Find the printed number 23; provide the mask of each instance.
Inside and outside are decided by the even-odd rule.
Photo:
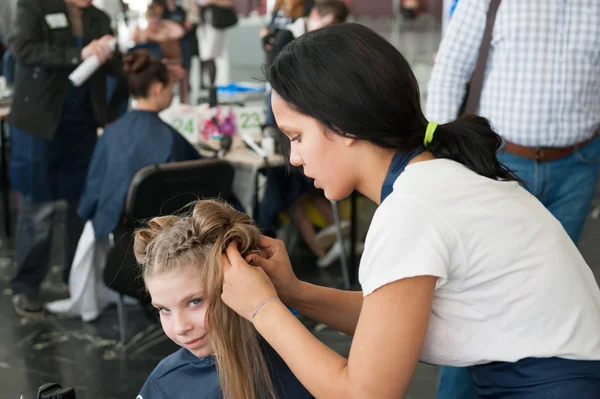
[[[258,112],[254,112],[248,113],[245,112],[240,115],[241,123],[241,128],[245,129],[261,127],[261,120],[259,116]]]

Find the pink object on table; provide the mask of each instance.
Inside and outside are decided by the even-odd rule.
[[[206,120],[202,131],[202,136],[206,141],[210,140],[215,136],[219,135],[219,128],[215,122],[215,118],[211,118]]]

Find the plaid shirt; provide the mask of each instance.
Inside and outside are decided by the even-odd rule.
[[[500,5],[495,23],[478,114],[490,119],[498,133],[507,140],[525,146],[566,147],[589,139],[600,126],[600,0],[503,0]],[[483,35],[490,0],[460,0],[442,40],[428,87],[427,119],[442,123],[455,119],[466,90],[466,85],[473,72]]]

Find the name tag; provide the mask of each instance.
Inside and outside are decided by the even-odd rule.
[[[63,13],[52,13],[54,14],[49,14],[45,15],[45,19],[50,29],[56,29],[65,28],[69,26],[67,16]]]

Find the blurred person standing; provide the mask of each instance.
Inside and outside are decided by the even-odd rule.
[[[174,63],[178,64],[181,62],[182,52],[178,42],[185,34],[185,30],[181,24],[162,18],[166,10],[166,5],[161,1],[154,0],[148,7],[146,13],[146,18],[147,24],[145,27],[138,25],[132,30],[131,37],[132,41],[136,43],[136,49],[145,48],[149,50],[154,58],[160,59],[165,58],[170,63]]]
[[[147,26],[144,28],[138,25],[133,29],[131,38],[136,44],[135,48],[140,49],[144,48],[150,51],[153,57],[160,59],[166,59],[169,64],[174,65],[183,65],[185,68],[185,53],[182,41],[186,33],[183,23],[179,22],[180,19],[185,19],[185,12],[181,9],[174,12],[169,9],[169,3],[161,0],[154,0],[148,7],[146,14]],[[188,91],[187,86],[182,79],[180,82],[179,98],[182,103],[188,103]],[[170,4],[175,6],[174,1]]]
[[[190,20],[188,20],[188,10],[177,4],[175,0],[164,0],[165,6],[165,10],[163,14],[163,18],[179,24],[182,26],[185,32],[183,37],[179,41],[182,54],[182,65],[184,73],[183,78],[179,81],[180,95],[180,101],[183,103],[189,103],[189,97],[190,88],[189,79],[189,72],[191,65],[191,42],[193,37],[195,37],[196,28]]]
[[[113,39],[109,16],[91,5],[92,0],[19,0],[14,30],[9,43],[17,61],[13,102],[9,122],[11,126],[11,145],[10,176],[12,184],[21,195],[21,199],[17,217],[15,244],[16,259],[18,270],[12,282],[14,310],[21,316],[34,316],[43,310],[39,297],[40,286],[48,270],[55,215],[59,201],[67,201],[65,229],[65,260],[63,280],[67,281],[76,246],[84,224],[75,213],[85,180],[89,163],[97,138],[97,127],[105,125],[108,106],[106,99],[106,74],[110,73],[121,79],[122,69],[118,53],[113,54],[108,42]],[[69,82],[68,76],[81,62],[91,56],[96,56],[102,66],[83,85],[76,87]]]
[[[3,37],[4,44],[6,44],[10,31],[11,27],[14,22],[17,0],[2,0],[0,3],[0,37]]]
[[[11,75],[12,71],[10,68],[12,67],[14,63],[12,59],[12,56],[8,48],[8,40],[10,32],[14,22],[17,0],[2,0],[0,3],[0,75]],[[9,76],[9,81],[11,76]]]
[[[201,88],[207,88],[204,79],[204,75],[208,73],[209,83],[208,88],[213,89],[216,84],[217,72],[216,59],[223,57],[225,53],[226,43],[226,29],[219,29],[213,26],[214,12],[214,7],[226,8],[233,8],[233,0],[196,0],[200,10],[200,24],[198,25],[196,33],[199,46],[199,50],[201,65]]]
[[[298,17],[300,2],[293,0],[281,4],[274,9],[271,25],[261,31],[260,36],[263,40],[263,47],[266,53],[266,65],[269,66],[275,58],[287,44],[296,38],[308,32],[328,26],[345,22],[349,15],[349,10],[347,5],[343,1],[337,0],[325,0],[319,1],[312,5],[310,11],[306,17],[302,16]],[[264,129],[267,133],[271,129],[276,129],[276,124],[271,105],[271,91],[268,87],[266,98],[266,117]],[[287,19],[283,18],[288,15]]]
[[[497,158],[527,184],[526,188],[541,201],[561,223],[573,241],[577,243],[590,209],[596,186],[600,156],[600,140],[597,136],[600,125],[600,9],[600,2],[587,0],[561,1],[534,0],[530,1],[505,0],[500,3],[494,25],[481,94],[478,114],[489,119],[504,141]],[[428,89],[427,118],[442,123],[455,119],[458,114],[477,60],[491,0],[460,0],[456,6],[439,48]],[[466,369],[441,368],[438,398],[476,398],[474,383]]]

